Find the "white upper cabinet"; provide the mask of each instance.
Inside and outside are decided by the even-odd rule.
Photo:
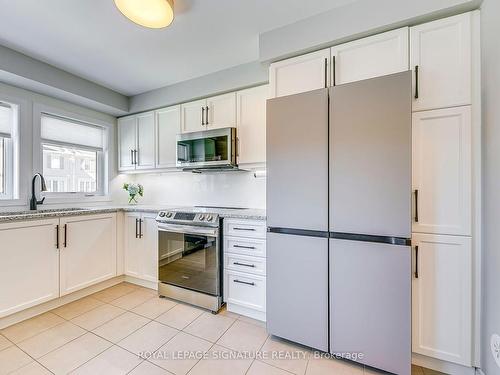
[[[471,236],[471,110],[469,106],[430,111],[418,112],[413,113],[413,173],[414,207],[413,232]]]
[[[237,101],[237,132],[238,142],[237,146],[238,160],[238,164],[263,163],[266,161],[266,102],[269,95],[269,86],[265,85],[240,91],[236,93]]]
[[[4,223],[0,225],[0,318],[59,297],[59,251],[57,247],[57,229],[58,219],[11,223]]]
[[[199,100],[187,103],[181,104],[181,129],[183,133],[199,131],[206,130],[206,99],[201,99],[203,100]]]
[[[270,73],[269,77],[270,87],[270,97],[276,97],[285,96],[327,87],[330,85],[330,49],[326,49],[274,63],[270,65]]]
[[[119,155],[119,171],[126,171],[140,169],[150,169],[154,168],[155,162],[155,120],[153,111],[139,115],[126,117],[118,119],[118,133]]]
[[[139,115],[137,118],[137,151],[135,163],[136,163],[136,169],[149,169],[154,168],[155,164],[155,117],[153,111]]]
[[[136,117],[126,117],[118,119],[119,158],[119,170],[122,171],[131,170],[135,169],[134,158],[134,153],[136,146]]]
[[[411,42],[410,64],[414,72],[414,97],[413,110],[417,111],[463,105],[471,104],[471,12],[460,15],[443,19],[420,25],[411,28]],[[415,68],[418,67],[418,74]]]
[[[176,136],[181,132],[180,125],[181,122],[180,117],[180,105],[175,106],[162,109],[155,111],[156,121],[156,160],[155,164],[156,168],[174,168],[176,165]]]
[[[471,367],[472,337],[472,275],[472,261],[471,238],[460,236],[446,236],[422,234],[415,234],[412,240],[414,248],[412,290],[412,319],[413,323],[412,332],[412,348],[413,352]]]
[[[409,70],[409,31],[408,27],[402,28],[335,46],[331,48],[332,64],[332,85],[337,84],[342,84]]]
[[[102,215],[79,216],[60,219],[60,292],[62,296],[116,276],[117,256],[116,233],[116,214],[100,214]]]
[[[207,98],[206,111],[206,124],[209,129],[213,129],[231,127],[236,127],[236,93],[234,92]]]

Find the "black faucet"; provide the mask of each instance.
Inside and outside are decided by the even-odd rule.
[[[32,195],[30,201],[30,210],[37,210],[37,205],[39,204],[43,204],[45,197],[39,201],[37,199],[35,193],[35,185],[36,177],[39,176],[41,180],[41,191],[45,191],[47,190],[45,180],[41,173],[36,173],[33,178],[32,181]]]

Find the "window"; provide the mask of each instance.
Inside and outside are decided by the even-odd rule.
[[[16,172],[15,168],[16,162],[15,151],[17,143],[18,106],[0,101],[0,199],[12,199],[16,198],[14,187],[16,178]]]
[[[41,137],[43,168],[43,174],[47,183],[47,189],[49,193],[69,193],[102,194],[103,190],[103,177],[104,161],[103,154],[105,134],[104,128],[70,119],[58,117],[42,113],[41,122]]]

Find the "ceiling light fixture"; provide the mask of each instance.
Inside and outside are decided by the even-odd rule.
[[[122,14],[135,23],[148,28],[163,28],[169,26],[172,22],[174,18],[174,0],[114,0],[116,6]]]

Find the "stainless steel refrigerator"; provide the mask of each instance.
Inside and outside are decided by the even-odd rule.
[[[387,76],[269,100],[267,107],[267,329],[272,334],[328,353],[363,353],[358,361],[366,365],[402,375],[411,373],[411,191],[411,73],[405,72]]]

